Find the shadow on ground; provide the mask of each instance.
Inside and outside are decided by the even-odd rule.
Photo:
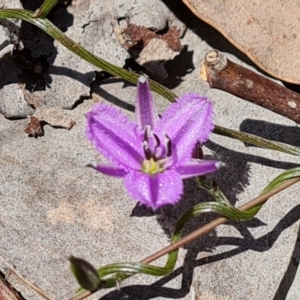
[[[281,219],[272,231],[258,238],[254,238],[248,229],[267,225],[257,218],[242,223],[234,222],[229,222],[228,224],[235,227],[241,234],[243,238],[229,237],[218,237],[215,231],[211,232],[207,235],[203,236],[189,244],[184,248],[188,250],[186,255],[183,267],[177,269],[169,275],[150,286],[141,286],[125,287],[119,292],[112,292],[100,299],[151,299],[159,296],[174,299],[182,298],[189,293],[189,289],[193,278],[193,269],[200,266],[228,258],[249,250],[260,252],[268,251],[273,246],[277,239],[284,230],[299,220],[300,205],[295,207]],[[242,153],[227,149],[208,140],[205,146],[217,153],[217,158],[225,162],[227,166],[210,176],[220,184],[221,189],[233,205],[236,204],[239,195],[249,183],[250,170],[248,166],[248,162],[260,164],[280,169],[289,169],[297,166],[296,164],[285,162],[280,162],[263,157]],[[212,200],[208,194],[196,186],[195,180],[186,180],[185,186],[184,196],[176,206],[163,208],[155,213],[145,207],[137,205],[133,211],[131,216],[142,217],[157,215],[157,220],[166,233],[170,236],[174,230],[176,222],[184,211],[199,203]],[[189,223],[184,230],[183,236],[197,229],[211,221],[217,217],[217,214],[202,214],[201,217],[196,218]],[[197,260],[198,253],[203,251],[210,252],[220,246],[228,245],[235,246],[234,249],[223,253]],[[183,275],[181,288],[177,290],[163,287],[162,286],[179,275]],[[285,276],[291,281],[291,273]],[[295,274],[295,267],[293,271]]]
[[[26,88],[30,91],[46,89],[46,82],[44,75],[47,71],[49,64],[53,64],[56,56],[52,54],[57,53],[53,38],[37,27],[27,22],[23,21],[21,26],[20,35],[25,48],[22,50],[14,50],[13,55],[7,54],[0,59],[0,70],[8,70],[7,75],[0,78],[0,89],[7,84],[16,83],[24,83]],[[73,16],[67,12],[66,8],[73,1],[69,0],[65,1],[59,0],[57,4],[48,15],[47,18],[57,26],[61,30],[64,32],[73,24]],[[44,1],[42,0],[21,0],[24,9],[34,11],[41,6]],[[47,61],[50,56],[53,58],[51,62]],[[41,68],[41,72],[36,72],[37,68]]]
[[[287,126],[279,124],[276,124],[260,120],[246,119],[240,124],[240,131],[256,135],[267,139],[285,143],[295,146],[300,146],[300,128],[296,126]],[[247,146],[255,147],[255,146],[247,144]]]
[[[251,234],[247,229],[248,223],[232,223],[231,225],[238,229],[243,238],[227,237],[219,237],[214,245],[216,247],[223,245],[229,245],[236,246],[233,250],[203,258],[197,260],[198,253],[202,250],[199,242],[197,245],[189,245],[188,251],[183,266],[175,270],[167,276],[157,281],[150,286],[140,285],[136,285],[124,287],[120,290],[116,290],[109,293],[102,297],[101,300],[115,300],[119,299],[136,300],[141,299],[146,300],[153,299],[157,297],[164,297],[170,299],[180,299],[186,296],[189,292],[193,279],[193,273],[195,268],[200,267],[206,264],[218,261],[232,257],[246,251],[250,250],[262,253],[269,250],[274,244],[282,232],[300,219],[300,205],[297,205],[288,212],[277,224],[272,231],[256,239]],[[274,299],[285,299],[281,296],[286,294],[292,282],[293,278],[286,275],[283,280],[284,284],[281,284]],[[182,283],[179,289],[168,288],[163,286],[176,277],[182,275]],[[299,263],[299,257],[293,257],[294,262],[293,273],[296,274],[295,270]]]

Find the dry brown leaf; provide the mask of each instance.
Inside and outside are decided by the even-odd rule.
[[[274,1],[270,0],[262,1],[228,1],[182,0],[195,15],[215,28],[219,31],[232,43],[262,69],[273,76],[282,80],[300,85],[300,20],[298,16],[300,15],[300,3],[298,0],[286,1]]]

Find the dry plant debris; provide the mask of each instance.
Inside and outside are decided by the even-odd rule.
[[[29,124],[26,127],[24,131],[26,133],[31,137],[35,137],[36,138],[43,135],[43,129],[41,125],[41,123],[39,119],[35,117],[31,117]]]
[[[13,287],[2,275],[0,271],[0,300],[24,300],[24,299]]]
[[[211,50],[206,54],[205,61],[202,67],[200,75],[201,78],[209,83],[210,87],[220,89],[246,100],[271,110],[292,120],[300,124],[299,106],[300,108],[300,94],[288,89],[281,85],[263,76],[227,59],[225,55],[216,50]]]
[[[154,38],[164,40],[170,49],[176,52],[181,51],[182,47],[179,38],[180,30],[176,28],[171,28],[164,34],[159,34],[156,32],[142,26],[138,26],[133,24],[129,24],[127,28],[124,29],[123,34],[125,37],[125,43],[123,46],[128,49],[134,47],[142,49],[147,46],[150,41]]]
[[[195,15],[212,26],[219,31],[232,43],[262,69],[273,76],[282,80],[300,85],[300,54],[299,50],[300,46],[300,20],[298,17],[300,13],[299,0],[285,1],[274,1],[270,0],[262,1],[228,1],[182,0]]]
[[[173,59],[175,56],[179,54],[183,47],[181,44],[180,39],[181,30],[176,28],[177,27],[168,28],[165,33],[160,34],[158,30],[154,30],[141,26],[129,23],[127,27],[123,29],[119,26],[117,21],[115,20],[113,24],[115,34],[121,46],[125,48],[131,56],[133,58],[152,73],[160,78],[166,78],[168,75],[164,65],[165,61]]]

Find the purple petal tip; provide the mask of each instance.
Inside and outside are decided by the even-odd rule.
[[[219,169],[226,166],[227,165],[223,162],[219,161],[215,163],[216,168]]]
[[[138,80],[140,83],[145,83],[146,82],[146,78],[144,76],[140,76]]]
[[[97,163],[93,162],[94,163],[90,163],[85,166],[91,168],[96,169],[97,167]]]

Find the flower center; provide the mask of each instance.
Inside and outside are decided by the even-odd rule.
[[[146,126],[144,131],[143,146],[144,153],[145,157],[142,164],[142,172],[148,174],[152,174],[150,175],[161,173],[167,169],[171,165],[172,145],[170,138],[166,134],[163,145],[159,138],[152,130],[150,126]]]
[[[165,168],[163,160],[160,160],[156,161],[152,158],[148,159],[150,160],[146,159],[143,162],[142,170],[144,173],[151,174],[155,174],[163,172],[166,168]]]

